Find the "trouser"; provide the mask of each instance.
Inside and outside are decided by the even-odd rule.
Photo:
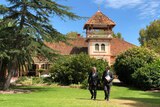
[[[111,86],[109,85],[104,85],[104,87],[105,99],[109,100],[110,94],[110,90]]]
[[[91,94],[91,98],[92,98],[96,99],[97,91],[97,87],[94,85],[90,85],[89,88],[89,90]]]

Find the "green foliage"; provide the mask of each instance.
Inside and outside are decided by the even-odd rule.
[[[37,72],[41,73],[45,72],[45,69],[38,69]]]
[[[43,84],[51,84],[52,82],[50,78],[46,78],[32,77],[24,77],[26,76],[22,77],[18,78],[19,79],[15,82],[18,84],[26,85],[30,85]]]
[[[77,38],[77,35],[80,33],[76,32],[70,32],[65,35],[69,38]]]
[[[152,21],[148,27],[147,25],[145,29],[141,29],[139,35],[140,33],[139,41],[141,45],[153,50],[157,52],[158,53],[160,53],[160,20],[154,20],[153,23]]]
[[[80,88],[81,86],[81,84],[70,84],[69,87],[72,88]]]
[[[159,60],[157,61],[156,61],[150,64],[146,64],[145,66],[138,69],[132,74],[132,76],[134,80],[134,85],[139,88],[146,90],[146,89],[157,88],[157,89],[160,88],[160,60]]]
[[[86,89],[88,88],[88,79],[87,78],[82,82],[82,86],[79,88]]]
[[[131,49],[130,49],[123,53],[117,56],[114,66],[114,68],[118,77],[120,80],[121,81],[127,84],[133,84],[133,79],[131,75],[139,68],[140,68],[146,65],[147,64],[152,63],[156,58],[157,60],[157,55],[153,52],[145,48],[136,47]]]
[[[43,78],[35,77],[30,78],[32,79],[32,84],[43,84],[44,82]]]
[[[19,79],[15,82],[18,84],[27,85],[32,85],[32,78],[30,77],[22,77],[18,78]]]
[[[75,55],[63,57],[59,58],[52,66],[50,70],[50,71],[52,74],[53,78],[55,82],[58,82],[62,84],[72,84],[70,83],[75,84],[82,83],[82,81],[84,81],[87,77],[88,79],[88,74],[91,70],[91,67],[95,66],[96,68],[97,66],[97,70],[101,77],[103,70],[104,72],[105,68],[108,64],[106,61],[102,60],[97,60],[94,58],[90,58],[90,56],[86,54],[77,54],[79,55]]]
[[[34,57],[39,56],[44,58],[48,58],[48,60],[52,60],[55,55],[56,57],[55,51],[46,46],[45,42],[66,41],[66,37],[64,36],[59,32],[50,24],[50,20],[49,20],[51,16],[57,16],[64,20],[65,18],[74,20],[78,19],[82,18],[78,16],[71,12],[69,7],[59,4],[55,1],[51,0],[6,0],[9,4],[8,6],[2,5],[0,5],[0,17],[1,15],[2,19],[0,22],[0,65],[2,65],[6,68],[2,68],[2,66],[0,66],[0,71],[5,72],[7,68],[8,70],[9,74],[7,75],[12,74],[10,69],[12,68],[15,72],[19,67],[19,69],[25,65],[27,64],[31,66],[32,60],[33,62],[32,57]],[[8,88],[7,84],[4,90]],[[14,20],[12,24],[12,21],[9,20]]]
[[[115,33],[112,34],[113,38],[118,38],[124,40],[124,38],[123,38],[121,33],[118,32],[117,34]]]

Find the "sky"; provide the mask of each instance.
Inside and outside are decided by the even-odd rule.
[[[110,18],[111,19],[116,23],[116,25],[113,30],[116,33],[120,32],[125,41],[129,42],[138,46],[140,45],[138,40],[139,36],[139,31],[143,28],[144,28],[148,25],[153,21],[160,18],[160,0],[53,0],[56,1],[60,4],[71,7],[71,12],[73,12],[78,15],[84,17],[90,17],[94,15],[98,10],[98,7],[100,7],[100,11]],[[75,21],[67,19],[63,20],[60,18],[56,16],[52,16],[51,19],[51,23],[55,29],[56,28],[59,32],[65,34],[72,31],[77,32],[81,34],[85,37],[85,30],[83,30],[83,27],[85,23],[86,23],[88,19],[77,20]],[[4,4],[7,5],[5,1],[6,0],[0,0],[0,4]]]

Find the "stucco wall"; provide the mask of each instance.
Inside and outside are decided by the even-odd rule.
[[[91,57],[93,57],[97,59],[103,59],[108,61],[110,66],[110,58],[111,54],[110,49],[111,45],[110,47],[110,40],[90,40],[88,43],[88,52]],[[99,51],[96,51],[95,49],[95,45],[98,44],[99,44]],[[105,51],[102,51],[101,49],[101,45],[104,44],[105,46]]]

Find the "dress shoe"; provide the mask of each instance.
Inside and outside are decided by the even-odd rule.
[[[93,99],[93,95],[92,94],[91,99]]]

